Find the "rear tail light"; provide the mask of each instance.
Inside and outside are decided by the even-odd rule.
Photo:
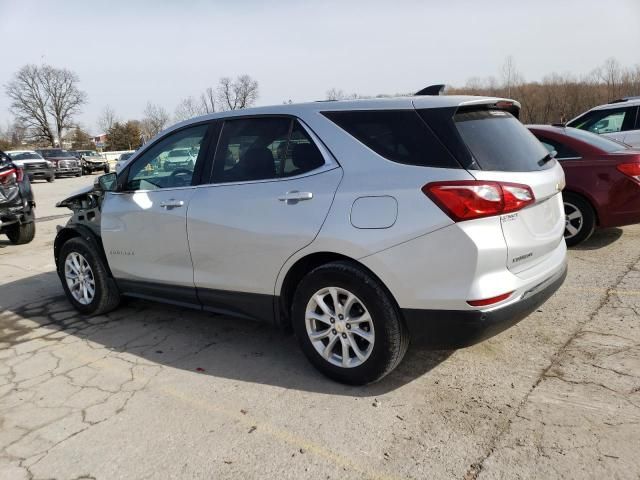
[[[422,191],[433,201],[449,216],[455,221],[462,221],[504,214],[517,211],[535,202],[534,194],[529,186],[520,184],[489,181],[454,181],[452,182],[433,182],[422,187]]]
[[[466,302],[470,305],[477,307],[486,306],[501,302],[509,297],[514,292],[507,292],[509,293],[502,294],[498,296],[485,299],[477,300],[472,300]]]
[[[0,172],[0,185],[8,185],[22,181],[23,175],[22,169],[18,168],[18,169],[13,168],[4,172]]]
[[[617,169],[622,173],[632,178],[637,181],[640,181],[640,163],[626,163],[617,165]]]

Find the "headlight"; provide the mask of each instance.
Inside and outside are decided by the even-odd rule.
[[[55,164],[53,162],[46,160],[46,163],[49,168],[54,168],[55,166]]]

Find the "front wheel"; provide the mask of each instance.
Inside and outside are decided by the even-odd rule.
[[[50,183],[55,181],[55,176],[53,175],[46,177],[47,182],[49,182]]]
[[[108,274],[102,260],[92,244],[83,238],[76,237],[65,242],[61,248],[57,263],[57,271],[68,299],[77,310],[84,314],[99,315],[117,308],[120,302],[120,294],[114,281]]]
[[[568,246],[574,246],[588,239],[594,233],[596,222],[596,218],[594,210],[588,201],[577,195],[570,193],[565,193],[563,196],[565,215],[565,228],[564,237]]]
[[[361,385],[379,380],[390,372],[399,364],[407,350],[409,342],[408,333],[393,299],[383,286],[368,272],[352,263],[339,261],[326,264],[315,269],[305,276],[298,286],[293,300],[292,317],[293,326],[302,349],[312,364],[325,375],[340,382],[355,385]]]

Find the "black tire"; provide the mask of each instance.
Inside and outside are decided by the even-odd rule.
[[[565,240],[568,246],[574,246],[588,239],[594,232],[596,225],[596,215],[594,210],[590,203],[583,197],[566,191],[563,195],[565,214],[567,217],[567,227],[565,230]],[[568,218],[576,211],[580,218]]]
[[[16,224],[7,227],[6,234],[12,244],[17,245],[26,244],[31,242],[35,236],[35,222],[31,221],[32,222]]]
[[[53,176],[50,176],[46,178],[47,182],[51,183],[55,181],[55,176],[51,175]]]
[[[66,295],[71,304],[81,313],[89,315],[98,315],[106,313],[113,310],[119,306],[120,302],[120,294],[114,280],[110,277],[104,264],[94,246],[88,241],[79,237],[75,237],[70,239],[62,245],[58,259],[57,269],[59,277]],[[65,262],[67,258],[71,253],[78,253],[85,258],[91,269],[95,285],[95,293],[93,298],[89,304],[83,304],[76,300],[71,293],[65,277]]]
[[[83,174],[82,170],[81,172],[75,174],[75,177],[81,177]]]
[[[336,261],[318,267],[306,275],[299,284],[293,298],[292,313],[292,324],[302,350],[312,364],[326,376],[340,382],[353,385],[361,385],[377,381],[393,370],[400,362],[406,353],[409,343],[409,335],[395,301],[381,283],[361,267],[346,261]],[[351,368],[334,365],[324,358],[313,345],[307,333],[305,318],[307,305],[313,295],[320,290],[332,286],[348,290],[361,300],[371,316],[375,333],[375,338],[370,355],[362,364]]]
[[[105,165],[104,170],[103,168],[104,173],[110,173],[110,167],[107,163],[107,165]]]

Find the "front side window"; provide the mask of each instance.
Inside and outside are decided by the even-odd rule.
[[[128,173],[125,190],[151,190],[182,187],[191,185],[195,164],[204,140],[208,125],[204,124],[184,129],[170,134],[158,142],[145,152],[132,164]]]
[[[297,120],[281,117],[264,117],[260,118],[246,118],[226,120],[223,126],[214,161],[213,183],[222,183],[265,180],[299,175],[318,168],[324,164],[324,160],[320,152],[307,133]]]
[[[628,124],[633,124],[634,119],[631,118],[632,109],[628,108],[621,108],[619,109],[608,109],[591,111],[578,119],[568,124],[569,126],[599,134],[614,133],[633,128]]]

